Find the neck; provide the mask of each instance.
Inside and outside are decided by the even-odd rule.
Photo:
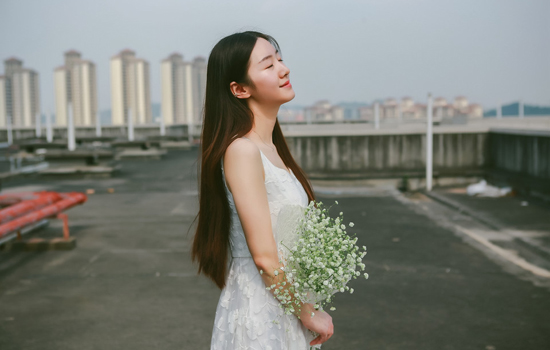
[[[272,138],[272,134],[277,117],[280,105],[267,106],[256,103],[256,101],[252,100],[249,103],[249,107],[253,113],[254,119],[254,124],[252,129],[256,132],[251,132],[252,134],[256,133],[261,137],[262,141],[268,144],[273,144]]]

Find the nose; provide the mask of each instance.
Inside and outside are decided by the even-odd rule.
[[[282,62],[281,61],[282,69],[280,71],[281,77],[283,78],[289,74],[290,72],[289,68]]]

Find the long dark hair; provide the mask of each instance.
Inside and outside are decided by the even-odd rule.
[[[234,81],[241,84],[252,85],[247,73],[251,53],[258,39],[262,38],[268,41],[278,50],[280,45],[271,36],[253,31],[248,31],[228,36],[219,41],[212,50],[208,60],[206,89],[200,150],[199,189],[199,204],[198,223],[192,249],[192,259],[199,262],[198,273],[203,273],[214,281],[221,290],[225,286],[228,252],[229,254],[229,237],[231,213],[223,182],[221,167],[221,160],[227,148],[235,138],[240,138],[251,131],[253,124],[253,115],[245,99],[236,99],[230,91],[230,83]],[[277,119],[273,130],[272,139],[283,162],[291,169],[304,188],[310,201],[315,199],[311,185],[305,174],[292,157]]]

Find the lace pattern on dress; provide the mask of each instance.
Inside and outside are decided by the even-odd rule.
[[[211,350],[250,349],[278,350],[282,349],[299,350],[309,349],[309,342],[313,339],[310,333],[294,315],[285,315],[274,296],[268,291],[251,257],[236,209],[233,197],[227,186],[222,160],[222,175],[231,211],[230,245],[231,251],[231,260],[225,288],[222,290],[216,311],[211,342]],[[286,205],[298,205],[305,207],[308,203],[308,197],[303,187],[294,174],[276,166],[261,152],[265,175],[265,185],[268,198],[272,228],[275,234],[278,215],[282,207]]]

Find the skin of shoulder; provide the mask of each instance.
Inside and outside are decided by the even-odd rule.
[[[231,191],[235,205],[245,236],[251,255],[259,269],[273,264],[273,260],[278,261],[276,244],[273,235],[271,224],[271,217],[264,177],[264,169],[259,149],[251,141],[236,139],[228,147],[224,156],[224,170],[227,184]]]

